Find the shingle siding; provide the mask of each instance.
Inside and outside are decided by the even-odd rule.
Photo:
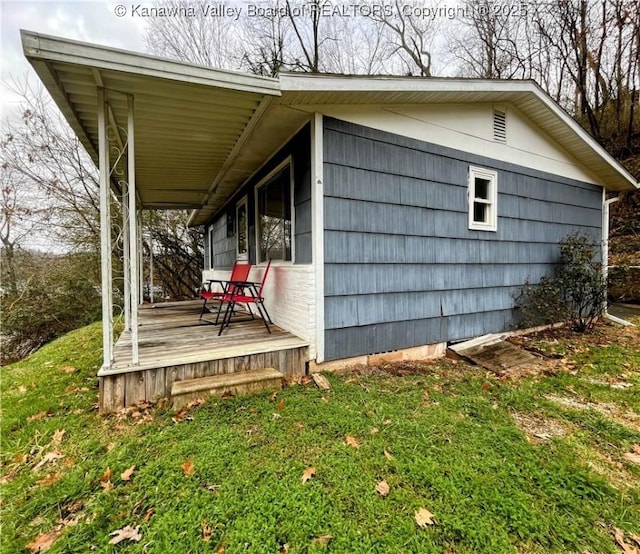
[[[601,234],[601,187],[338,120],[324,118],[325,359],[329,360],[464,338],[507,329],[513,321],[513,297],[525,281],[537,282],[551,267],[558,254],[558,243],[569,233],[580,231],[599,241]],[[467,181],[470,164],[498,171],[498,232],[468,230]]]

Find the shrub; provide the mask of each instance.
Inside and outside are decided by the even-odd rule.
[[[560,243],[560,256],[553,275],[543,277],[538,285],[525,284],[516,299],[516,306],[521,312],[520,326],[527,327],[567,321],[575,331],[584,332],[592,329],[596,321],[604,312],[606,305],[607,284],[601,270],[601,265],[596,259],[598,252],[597,245],[592,244],[586,236],[578,234],[570,234]]]
[[[15,291],[4,291],[0,296],[0,307],[2,311],[2,363],[5,364],[24,357],[47,342],[71,330],[85,325],[99,319],[101,311],[100,291],[92,277],[92,271],[95,261],[90,254],[71,254],[65,256],[42,259],[39,264],[28,277],[21,281]]]

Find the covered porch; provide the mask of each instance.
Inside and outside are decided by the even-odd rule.
[[[205,314],[204,320],[198,320],[202,302],[195,300],[141,305],[138,310],[138,361],[134,364],[131,354],[132,333],[126,329],[115,342],[113,363],[110,368],[102,368],[99,373],[100,381],[100,405],[104,411],[115,411],[126,406],[170,397],[173,383],[210,376],[263,369],[268,367],[277,369],[287,377],[296,377],[305,374],[308,342],[272,324],[269,335],[260,319],[252,320],[242,314],[218,337],[218,327],[209,323],[215,319],[214,314]]]
[[[100,188],[101,280],[103,336],[103,363],[100,372],[100,409],[105,411],[170,396],[174,381],[272,367],[288,376],[303,373],[309,353],[308,342],[274,326],[273,336],[268,334],[260,321],[233,325],[217,338],[218,328],[198,321],[200,302],[143,306],[141,211],[146,210],[191,210],[191,225],[202,225],[228,201],[230,197],[278,148],[286,138],[308,120],[310,115],[279,105],[280,89],[278,80],[213,69],[22,31],[23,50],[26,56],[98,168]],[[280,291],[286,277],[284,268],[275,268],[269,286]],[[115,341],[114,320],[122,315],[125,332]],[[266,301],[276,298],[275,292]]]

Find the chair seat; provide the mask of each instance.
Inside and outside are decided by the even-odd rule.
[[[222,292],[215,292],[201,291],[200,294],[200,298],[207,300],[213,299],[214,298],[218,298],[224,295],[224,293]]]
[[[250,303],[258,301],[262,301],[262,297],[257,297],[246,295],[241,295],[235,294],[230,296],[228,301],[232,301],[238,303]]]

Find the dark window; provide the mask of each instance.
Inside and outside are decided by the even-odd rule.
[[[287,166],[258,189],[257,197],[258,217],[258,246],[259,254],[258,261],[277,260],[291,261],[291,173],[290,166]]]

